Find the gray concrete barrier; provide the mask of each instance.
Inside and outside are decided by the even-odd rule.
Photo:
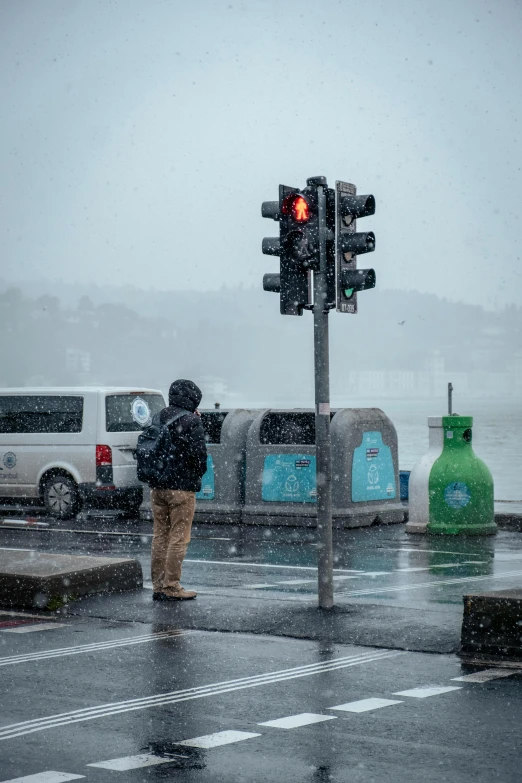
[[[518,663],[522,667],[522,589],[507,590],[467,595],[463,596],[464,608],[461,638],[461,657],[472,662]]]
[[[122,559],[103,557],[77,556],[29,551],[0,550],[0,605],[7,607],[17,607],[47,609],[55,609],[82,596],[103,592],[120,592],[142,588],[143,584],[142,568],[138,560],[126,558]]]

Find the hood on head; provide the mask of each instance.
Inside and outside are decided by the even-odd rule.
[[[197,409],[202,397],[202,393],[198,386],[192,381],[183,379],[179,379],[172,383],[169,390],[169,405],[179,407],[187,410],[193,412]]]

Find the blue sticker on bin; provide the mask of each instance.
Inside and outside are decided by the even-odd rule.
[[[317,501],[316,482],[316,459],[314,455],[298,454],[272,454],[265,457],[262,479],[262,500],[268,502],[280,502],[313,503]]]
[[[462,482],[452,482],[451,484],[447,485],[444,491],[444,499],[446,504],[453,509],[457,509],[465,507],[471,501],[471,493],[468,486]]]
[[[214,499],[215,493],[215,482],[214,465],[212,455],[208,454],[207,457],[207,470],[202,479],[202,483],[201,490],[196,495],[196,499],[210,500]]]
[[[352,466],[352,502],[361,502],[396,498],[396,487],[394,466],[390,447],[382,443],[382,432],[363,432],[361,445],[354,450]]]

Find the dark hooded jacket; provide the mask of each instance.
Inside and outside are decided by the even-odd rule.
[[[160,423],[164,424],[177,413],[182,411],[187,413],[168,427],[175,451],[175,465],[167,481],[160,488],[198,492],[201,488],[201,479],[206,471],[207,463],[207,449],[204,429],[200,418],[195,412],[203,396],[198,386],[191,381],[179,379],[171,384],[169,392],[169,406],[160,412]]]

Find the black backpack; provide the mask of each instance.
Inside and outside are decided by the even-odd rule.
[[[168,427],[178,419],[186,415],[188,411],[179,411],[163,425],[160,424],[160,412],[155,414],[150,425],[140,433],[135,451],[137,466],[137,476],[139,481],[159,487],[167,480],[175,458],[175,446],[171,438]]]

